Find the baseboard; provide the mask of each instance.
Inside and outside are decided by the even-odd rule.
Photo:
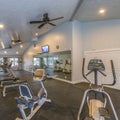
[[[81,80],[71,81],[59,78],[55,78],[53,79],[57,80],[68,83],[73,84],[75,84],[80,83],[85,81],[83,80]]]
[[[81,80],[72,81],[72,84],[77,84],[83,82],[87,82],[83,79]]]
[[[24,69],[24,71],[31,73],[33,72],[31,71],[29,71]]]
[[[59,78],[54,78],[52,79],[60,81],[72,84],[72,81],[67,80]]]

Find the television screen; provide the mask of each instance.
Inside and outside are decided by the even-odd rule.
[[[47,45],[43,46],[42,47],[42,53],[45,53],[49,52],[49,46]]]

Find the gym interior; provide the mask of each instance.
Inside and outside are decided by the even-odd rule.
[[[14,0],[10,1],[6,1],[0,0],[1,5],[0,10],[1,15],[0,20],[0,94],[0,119],[3,120],[120,120],[120,56],[120,17],[119,13],[120,9],[120,0],[61,0],[56,1],[48,0],[36,0],[38,1],[30,0],[28,1],[24,0],[18,1]]]

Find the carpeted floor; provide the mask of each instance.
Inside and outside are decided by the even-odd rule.
[[[83,83],[74,85],[70,84],[55,80],[49,79],[44,82],[46,88],[48,92],[48,98],[49,98],[53,101],[50,103],[45,103],[42,107],[35,115],[32,119],[33,120],[77,120],[77,114],[84,92],[88,86],[87,84]],[[19,93],[18,88],[9,88],[11,89],[7,89],[7,95],[6,97],[2,97],[2,94],[0,94],[0,120],[15,120],[16,117],[20,116],[19,112],[17,108],[17,105],[14,98],[19,96]],[[20,80],[27,80],[31,87],[35,95],[37,95],[37,93],[40,88],[40,84],[37,82],[33,82],[32,79],[32,74],[29,73],[24,71],[20,71],[22,72],[16,72],[17,76],[18,76],[22,79]],[[119,90],[115,90],[108,88],[104,89],[109,93],[111,97],[114,104],[116,110],[120,120],[120,92]],[[0,89],[1,93],[2,91],[2,89]],[[113,118],[112,120],[114,120]]]

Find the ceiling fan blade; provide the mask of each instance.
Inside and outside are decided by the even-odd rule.
[[[11,40],[12,44],[15,44],[23,42],[20,40],[22,39],[16,39],[18,40]]]
[[[12,47],[13,46],[9,45],[7,47],[0,49],[0,50],[11,49]]]
[[[32,24],[39,23],[43,23],[45,21],[31,21],[28,23]]]
[[[45,25],[47,23],[44,23],[39,26],[38,27],[39,29]]]
[[[59,18],[50,19],[49,21],[60,20],[58,19],[63,19],[65,17],[57,17]]]
[[[57,26],[56,25],[52,23],[47,23],[53,26]]]
[[[20,39],[20,34],[17,35],[18,39],[19,41]]]

